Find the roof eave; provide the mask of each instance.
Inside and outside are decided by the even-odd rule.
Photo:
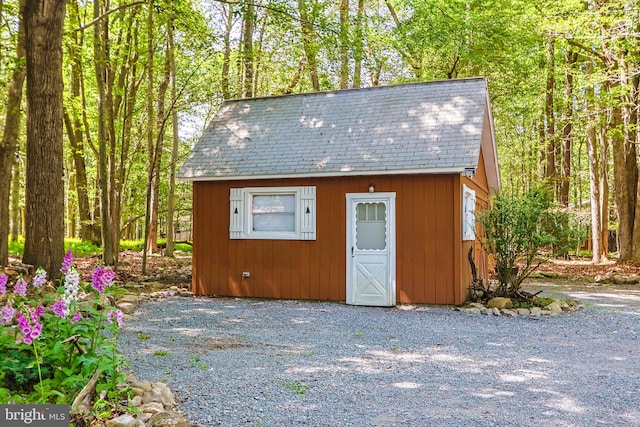
[[[391,175],[439,174],[464,173],[466,166],[456,166],[454,167],[424,168],[418,169],[371,170],[363,170],[321,172],[290,174],[256,175],[228,175],[208,176],[178,177],[179,180],[184,182],[207,181],[266,180],[272,179],[307,178],[342,177],[353,176],[368,176]]]

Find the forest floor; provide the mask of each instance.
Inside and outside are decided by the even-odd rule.
[[[593,264],[590,259],[580,258],[575,258],[568,260],[557,260],[541,265],[537,271],[541,273],[549,273],[560,276],[571,277],[591,277],[615,274],[623,276],[636,275],[640,275],[640,265],[622,264],[618,264],[613,260],[609,260],[599,264]]]

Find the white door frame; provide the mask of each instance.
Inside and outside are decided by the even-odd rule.
[[[346,228],[346,270],[347,274],[346,281],[346,292],[347,304],[360,305],[369,305],[392,306],[396,306],[396,213],[395,204],[396,192],[381,192],[379,193],[346,193],[346,217],[347,221]],[[387,207],[386,225],[387,237],[386,241],[387,269],[386,280],[387,278],[387,296],[385,300],[378,303],[373,304],[366,302],[359,302],[356,293],[357,288],[355,284],[356,276],[356,271],[355,264],[357,260],[358,253],[364,253],[368,251],[359,251],[356,247],[355,237],[356,207],[358,203],[385,203]]]

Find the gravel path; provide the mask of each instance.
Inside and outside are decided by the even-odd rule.
[[[171,298],[163,301],[142,303],[120,337],[121,348],[138,379],[167,382],[179,400],[178,409],[185,413],[191,422],[203,426],[591,426],[595,425],[640,426],[640,311],[592,305],[576,313],[540,318],[510,318],[467,314],[437,307],[370,308],[331,303],[249,300],[226,298]]]

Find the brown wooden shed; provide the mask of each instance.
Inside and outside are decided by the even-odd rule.
[[[467,299],[471,276],[467,253],[473,244],[480,275],[487,277],[487,257],[476,243],[475,211],[487,205],[489,195],[500,186],[492,117],[486,81],[483,77],[272,97],[225,101],[181,168],[179,177],[193,182],[193,293],[207,295],[345,301],[350,304],[390,306],[399,303],[460,304]]]

